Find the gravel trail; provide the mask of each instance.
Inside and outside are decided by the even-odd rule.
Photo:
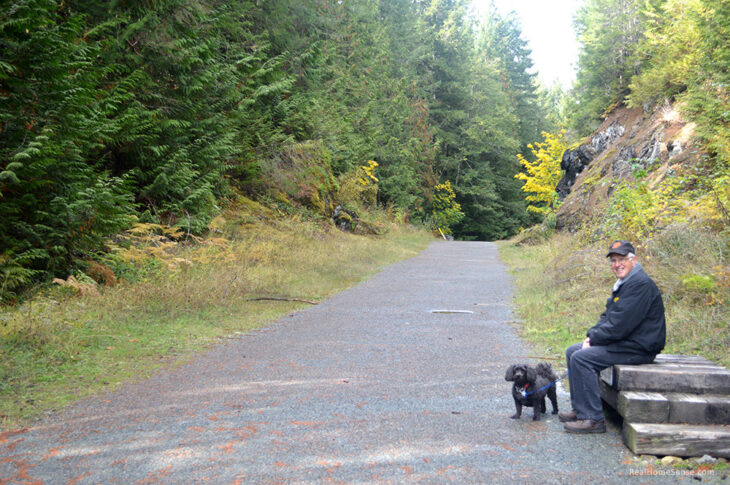
[[[529,408],[520,420],[508,419],[515,409],[504,374],[508,365],[527,360],[530,351],[515,332],[510,278],[494,244],[478,242],[437,242],[413,259],[391,265],[367,281],[320,304],[289,315],[267,327],[222,343],[184,366],[79,403],[31,428],[0,434],[0,483],[88,484],[289,483],[607,483],[696,483],[691,477],[631,476],[635,469],[615,427],[601,435],[568,435],[552,413],[533,423]],[[568,408],[568,396],[560,389],[560,409]]]

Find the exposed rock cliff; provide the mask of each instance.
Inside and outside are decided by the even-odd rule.
[[[631,109],[620,107],[610,114],[593,135],[576,148],[568,150],[563,155],[561,166],[566,172],[556,189],[563,203],[557,213],[557,229],[575,232],[588,220],[605,216],[606,206],[616,186],[623,180],[631,178],[637,170],[645,171],[650,185],[658,184],[668,173],[682,166],[697,163],[701,154],[694,141],[693,124],[683,121],[674,106],[667,105],[651,113],[646,113],[641,109]]]

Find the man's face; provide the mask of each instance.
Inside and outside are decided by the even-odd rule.
[[[624,256],[617,254],[611,254],[609,258],[612,270],[618,279],[622,279],[626,277],[631,271],[635,265],[635,259],[630,259],[628,255]]]

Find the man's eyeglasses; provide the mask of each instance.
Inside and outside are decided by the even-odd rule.
[[[625,257],[614,257],[610,258],[610,263],[611,265],[618,264],[622,264],[626,262],[629,259],[628,256],[623,256]]]

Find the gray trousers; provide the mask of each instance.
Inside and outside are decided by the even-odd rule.
[[[652,362],[656,356],[642,353],[635,353],[623,351],[611,351],[609,347],[601,346],[593,346],[581,350],[582,342],[566,348],[566,361],[569,373],[570,392],[572,408],[576,411],[579,420],[590,419],[596,421],[603,420],[602,406],[599,389],[599,375],[600,371],[615,364],[644,364]]]

